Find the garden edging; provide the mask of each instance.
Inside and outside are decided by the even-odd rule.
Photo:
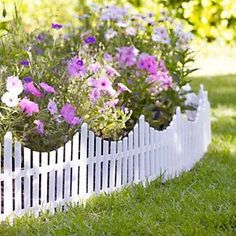
[[[142,115],[132,131],[126,137],[119,141],[107,141],[95,136],[93,132],[88,130],[87,124],[83,123],[80,134],[78,131],[74,136],[72,140],[67,142],[64,146],[48,153],[32,151],[28,148],[24,147],[18,142],[13,142],[10,131],[5,135],[4,140],[3,152],[4,163],[1,169],[0,177],[1,189],[0,220],[4,220],[10,216],[19,216],[27,212],[32,212],[37,216],[41,210],[47,209],[54,213],[57,208],[65,208],[66,204],[72,202],[76,203],[86,199],[95,194],[97,195],[104,192],[111,192],[130,184],[151,181],[163,174],[164,179],[176,177],[183,172],[189,170],[199,161],[206,151],[211,139],[210,106],[208,99],[207,93],[202,86],[198,96],[193,95],[189,97],[188,103],[198,104],[197,111],[188,111],[188,117],[194,116],[194,121],[189,121],[184,114],[181,113],[179,107],[170,124],[164,131],[158,131],[149,126]]]

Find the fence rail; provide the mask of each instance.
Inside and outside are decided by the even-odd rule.
[[[142,115],[132,131],[126,137],[119,141],[107,141],[95,136],[93,132],[88,130],[87,124],[83,124],[80,131],[75,134],[72,140],[68,141],[64,146],[48,153],[44,152],[37,152],[23,146],[17,141],[13,142],[10,131],[4,137],[3,151],[2,162],[0,177],[1,191],[0,220],[4,220],[15,215],[19,216],[27,212],[31,212],[37,216],[41,210],[49,210],[54,213],[58,208],[63,209],[67,207],[67,203],[72,202],[76,203],[86,199],[95,194],[97,195],[103,192],[108,193],[121,188],[126,185],[154,180],[154,179],[163,174],[164,179],[171,178],[177,176],[184,171],[190,170],[206,151],[211,139],[210,108],[206,90],[205,92],[202,86],[198,95],[190,94],[186,102],[197,105],[197,111],[188,111],[187,115],[181,113],[179,107],[170,124],[164,131],[158,131],[149,126]]]

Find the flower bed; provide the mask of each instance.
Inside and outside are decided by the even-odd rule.
[[[108,6],[98,6],[93,4],[87,8],[86,12],[78,17],[78,26],[74,26],[52,23],[50,27],[40,31],[38,30],[28,33],[24,31],[18,13],[9,26],[8,30],[2,38],[0,64],[1,98],[0,133],[2,138],[9,129],[14,138],[33,150],[40,151],[50,151],[60,146],[72,137],[83,121],[99,136],[108,140],[119,140],[131,131],[142,113],[146,119],[154,128],[161,130],[169,125],[177,106],[181,108],[182,112],[190,108],[185,106],[185,92],[184,87],[189,80],[185,77],[193,71],[188,64],[193,61],[192,52],[190,48],[191,34],[184,32],[180,24],[176,24],[165,12],[159,18],[152,14],[140,14],[131,9],[112,5]]]

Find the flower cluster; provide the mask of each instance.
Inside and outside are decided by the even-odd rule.
[[[43,31],[25,35],[24,41],[16,36],[14,40],[8,35],[3,38],[3,43],[8,45],[9,53],[0,58],[0,63],[7,66],[4,72],[0,72],[0,77],[4,82],[0,93],[1,101],[0,115],[1,132],[11,129],[16,138],[37,150],[50,150],[65,143],[79,127],[82,121],[88,123],[91,129],[98,135],[111,140],[118,140],[131,130],[141,114],[145,115],[148,122],[157,129],[161,129],[167,126],[171,120],[177,106],[185,109],[184,99],[180,91],[187,81],[185,77],[192,71],[185,65],[192,60],[189,44],[192,38],[191,34],[184,32],[182,25],[175,25],[173,20],[165,14],[159,19],[152,13],[144,14],[136,13],[132,10],[114,5],[104,6],[93,4],[85,8],[86,12],[79,17],[79,27],[67,26],[57,23],[51,23],[50,28]],[[16,55],[13,60],[9,55]]]

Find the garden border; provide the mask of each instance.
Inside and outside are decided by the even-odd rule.
[[[197,105],[197,111],[188,111],[187,115],[180,112],[180,108],[177,109],[172,121],[165,130],[159,131],[149,126],[142,115],[132,131],[120,141],[107,141],[98,137],[90,130],[85,122],[79,131],[62,147],[50,152],[37,152],[23,146],[17,141],[13,142],[11,133],[7,132],[4,139],[2,163],[0,177],[1,191],[0,220],[4,220],[8,217],[20,216],[27,212],[31,212],[36,216],[43,210],[48,210],[53,213],[58,209],[65,209],[70,202],[77,203],[85,200],[95,194],[108,193],[134,183],[145,183],[162,175],[164,180],[178,176],[184,171],[188,171],[199,161],[206,151],[211,139],[210,105],[208,101],[207,91],[201,86],[199,95],[189,94],[187,102]]]

